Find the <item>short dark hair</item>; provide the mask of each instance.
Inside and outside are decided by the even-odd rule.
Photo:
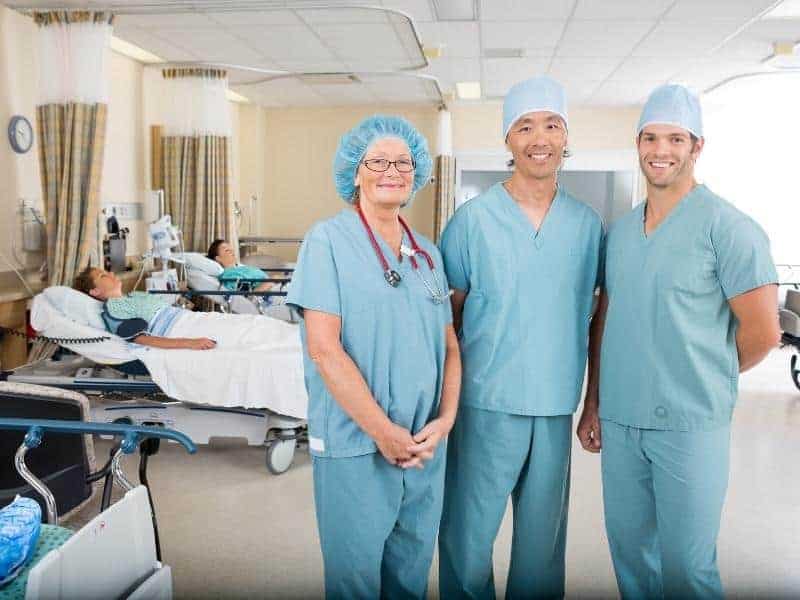
[[[207,257],[212,260],[215,260],[219,254],[219,246],[224,243],[225,243],[225,239],[215,239],[208,248]]]
[[[90,292],[96,287],[95,280],[95,273],[96,268],[92,266],[88,266],[80,272],[75,279],[75,289],[90,295]]]

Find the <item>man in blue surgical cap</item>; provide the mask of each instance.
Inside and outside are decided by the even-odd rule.
[[[723,598],[723,593],[716,561],[716,542],[728,478],[730,423],[736,398],[738,374],[757,365],[780,340],[777,315],[777,275],[771,259],[767,235],[753,220],[694,180],[694,166],[704,146],[699,100],[681,85],[659,86],[648,99],[639,121],[637,143],[641,168],[647,180],[647,199],[613,226],[608,236],[606,263],[606,292],[602,294],[597,322],[604,327],[600,357],[599,413],[597,395],[587,397],[578,432],[583,447],[595,453],[601,450],[605,520],[618,585],[623,598]]]
[[[503,138],[514,159],[511,177],[461,207],[446,227],[440,244],[448,279],[454,291],[452,304],[463,360],[462,392],[457,420],[449,438],[444,505],[440,534],[440,594],[442,598],[495,598],[492,564],[493,545],[510,496],[514,511],[514,529],[506,598],[562,597],[564,593],[564,558],[568,505],[572,416],[579,402],[587,352],[587,337],[595,290],[599,285],[603,224],[597,213],[558,186],[557,175],[567,151],[568,121],[564,91],[557,81],[541,76],[514,85],[503,102]]]

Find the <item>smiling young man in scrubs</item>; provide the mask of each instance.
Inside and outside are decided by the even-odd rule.
[[[641,168],[647,180],[647,200],[615,224],[608,235],[605,279],[607,294],[601,297],[598,327],[605,321],[600,358],[599,397],[588,395],[577,433],[585,449],[597,452],[601,447],[605,521],[618,585],[623,598],[723,598],[723,593],[716,561],[716,542],[728,480],[730,424],[736,398],[738,374],[758,364],[779,341],[776,275],[766,234],[753,220],[694,180],[694,166],[704,146],[701,112],[697,98],[681,85],[657,87],[648,100],[639,121],[637,143]],[[597,379],[590,374],[590,390]]]
[[[440,535],[440,594],[442,598],[495,598],[491,551],[510,496],[515,514],[507,598],[560,597],[564,596],[564,559],[568,505],[572,416],[578,404],[586,362],[588,329],[600,265],[604,225],[592,208],[574,198],[557,184],[557,173],[567,152],[567,111],[563,88],[550,78],[538,77],[519,83],[510,90],[503,105],[503,136],[515,162],[512,176],[461,207],[448,224],[440,244],[446,271],[454,292],[452,301],[463,361],[462,392],[458,417],[449,438],[444,505]]]

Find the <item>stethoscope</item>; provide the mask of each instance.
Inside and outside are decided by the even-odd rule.
[[[411,249],[401,243],[400,254],[409,257],[412,268],[428,292],[435,304],[443,304],[453,292],[443,287],[435,269],[435,264],[430,254],[419,246],[409,226],[399,214],[398,219],[411,244]],[[391,287],[397,288],[403,279],[399,273],[391,268],[379,245],[371,228],[367,222],[359,204],[355,203],[355,207],[377,257],[383,269],[384,278]],[[432,274],[433,284],[424,278],[421,272],[416,256],[422,256],[427,263]]]

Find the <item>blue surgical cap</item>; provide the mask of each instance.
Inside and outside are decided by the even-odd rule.
[[[355,196],[355,178],[358,167],[368,149],[375,141],[385,138],[397,138],[405,142],[408,147],[415,166],[412,192],[407,204],[413,199],[414,193],[429,182],[432,171],[432,161],[425,137],[416,130],[411,123],[400,117],[379,115],[375,115],[364,120],[341,138],[334,159],[334,180],[337,191],[341,198],[352,204]]]
[[[637,128],[637,136],[649,124],[663,124],[676,126],[687,130],[698,138],[703,137],[702,117],[700,104],[697,96],[684,86],[676,84],[667,84],[657,88],[652,92],[644,106]]]
[[[503,112],[503,138],[506,138],[511,127],[517,120],[527,113],[545,111],[555,113],[562,118],[566,126],[568,122],[566,96],[564,89],[559,83],[547,76],[539,76],[518,83],[511,88],[504,99]]]

